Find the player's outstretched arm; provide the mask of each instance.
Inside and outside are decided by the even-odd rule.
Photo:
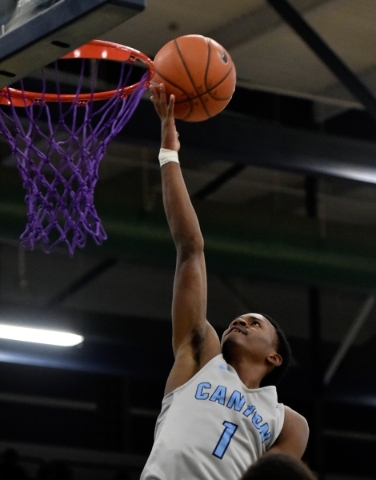
[[[161,166],[163,201],[168,223],[177,253],[176,268],[174,281],[172,311],[173,329],[173,349],[175,357],[175,363],[166,385],[166,393],[173,390],[187,381],[206,363],[220,352],[220,345],[218,337],[214,329],[206,320],[207,296],[207,284],[204,251],[204,243],[198,220],[190,199],[182,174],[179,163],[171,161]],[[150,88],[152,95],[151,99],[161,120],[161,148],[178,152],[180,147],[174,116],[174,100],[173,96],[167,100],[164,85],[157,85]]]

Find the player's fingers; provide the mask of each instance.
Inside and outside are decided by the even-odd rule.
[[[158,101],[159,95],[158,89],[156,85],[150,85],[149,88],[150,91],[155,102],[157,99]]]
[[[171,110],[170,105],[170,99],[167,103],[167,98],[165,87],[163,83],[157,84],[150,84],[150,89],[152,94],[151,99],[157,112],[161,118],[171,115],[169,111],[172,111],[173,116],[173,106]]]
[[[162,102],[165,103],[166,101],[166,93],[164,84],[161,83],[159,86],[159,96]]]
[[[172,116],[173,116],[174,112],[175,100],[175,96],[172,94],[171,94],[169,99],[168,108],[168,114]]]
[[[151,82],[149,89],[158,97],[160,96],[161,88],[161,86],[162,84],[154,82]]]

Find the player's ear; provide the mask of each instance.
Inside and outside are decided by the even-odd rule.
[[[267,361],[276,367],[280,366],[283,362],[282,356],[276,352],[272,352],[274,353],[269,354],[267,358]]]

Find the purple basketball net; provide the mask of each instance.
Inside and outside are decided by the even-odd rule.
[[[0,131],[7,139],[11,147],[13,157],[16,161],[26,193],[27,215],[28,219],[25,230],[20,237],[22,247],[33,250],[36,244],[40,244],[45,252],[50,253],[59,243],[65,243],[72,258],[76,247],[84,248],[88,235],[92,237],[97,245],[101,245],[107,236],[94,205],[94,189],[98,179],[99,164],[105,154],[107,145],[124,127],[132,115],[148,85],[150,72],[144,74],[133,92],[125,97],[122,90],[128,83],[134,62],[121,62],[119,82],[111,97],[104,101],[93,101],[98,71],[99,60],[94,60],[95,66],[91,81],[89,101],[81,101],[79,97],[83,90],[86,59],[81,59],[82,64],[77,89],[72,102],[60,101],[62,96],[57,62],[55,66],[56,78],[55,85],[57,96],[57,102],[49,104],[45,100],[48,96],[46,74],[42,69],[41,89],[39,99],[31,102],[27,100],[23,82],[20,89],[23,98],[24,108],[20,108],[13,99],[11,89],[5,88],[0,93],[3,97],[0,108]]]

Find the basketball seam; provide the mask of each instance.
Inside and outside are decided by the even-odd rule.
[[[225,76],[218,81],[216,85],[209,89],[207,89],[207,92],[213,99],[221,101],[222,100],[227,100],[232,98],[232,94],[230,97],[220,98],[222,97],[216,97],[210,93],[210,92],[223,82],[230,74],[233,70],[234,66],[233,63],[232,63],[229,70],[228,71]]]
[[[207,79],[211,56],[211,50],[210,39],[207,40],[208,52],[208,58],[206,66],[204,79],[206,92],[208,91]],[[208,116],[211,117],[211,115]]]
[[[197,100],[197,99],[201,100],[201,97],[205,97],[203,96],[208,95],[214,100],[219,101],[226,101],[231,99],[232,97],[233,96],[225,97],[217,97],[211,94],[211,92],[215,87],[214,87],[209,90],[205,91],[205,92],[194,97],[189,97],[185,100],[179,100],[175,102],[176,105],[191,101],[192,100]]]
[[[175,101],[175,104],[188,103],[207,94],[208,94],[213,98],[219,101],[225,101],[231,99],[232,95],[228,97],[216,97],[210,92],[223,82],[229,75],[232,71],[234,67],[233,63],[230,68],[224,77],[214,85],[210,88],[204,91],[204,92],[192,97],[179,85],[172,81],[167,77],[161,74],[157,69],[156,72],[160,77],[171,85],[183,92],[187,97],[185,100]]]
[[[188,93],[178,85],[175,83],[171,81],[165,76],[161,74],[157,69],[156,72],[160,77],[171,85],[175,87],[185,94],[187,97],[187,99],[180,101],[175,101],[175,105],[179,104],[180,103],[189,103],[189,106],[190,110],[188,115],[192,113],[191,97],[189,97]],[[186,118],[187,116],[183,117]]]
[[[196,96],[192,97],[188,97],[188,99],[175,102],[177,104],[187,102],[187,100],[192,100],[197,99],[206,95],[206,94],[210,95],[212,99],[219,101],[224,101],[232,99],[232,95],[228,97],[217,97],[212,94],[211,95],[212,89],[213,90],[219,86],[229,75],[232,71],[234,67],[232,64],[229,70],[223,78],[210,88],[209,88],[202,93],[201,93]],[[172,85],[173,85],[172,82],[168,82]]]
[[[199,99],[205,111],[209,118],[212,117],[207,109],[205,104],[202,100],[201,96],[203,95],[199,93],[199,92],[195,84],[188,68],[185,62],[178,45],[177,39],[174,40],[175,46],[176,48],[185,70],[197,95],[195,98]],[[209,64],[210,56],[210,48],[208,48],[208,58],[207,65]],[[208,43],[207,38],[204,37],[205,40],[208,47],[209,41]],[[183,118],[188,118],[188,115],[185,117]]]

